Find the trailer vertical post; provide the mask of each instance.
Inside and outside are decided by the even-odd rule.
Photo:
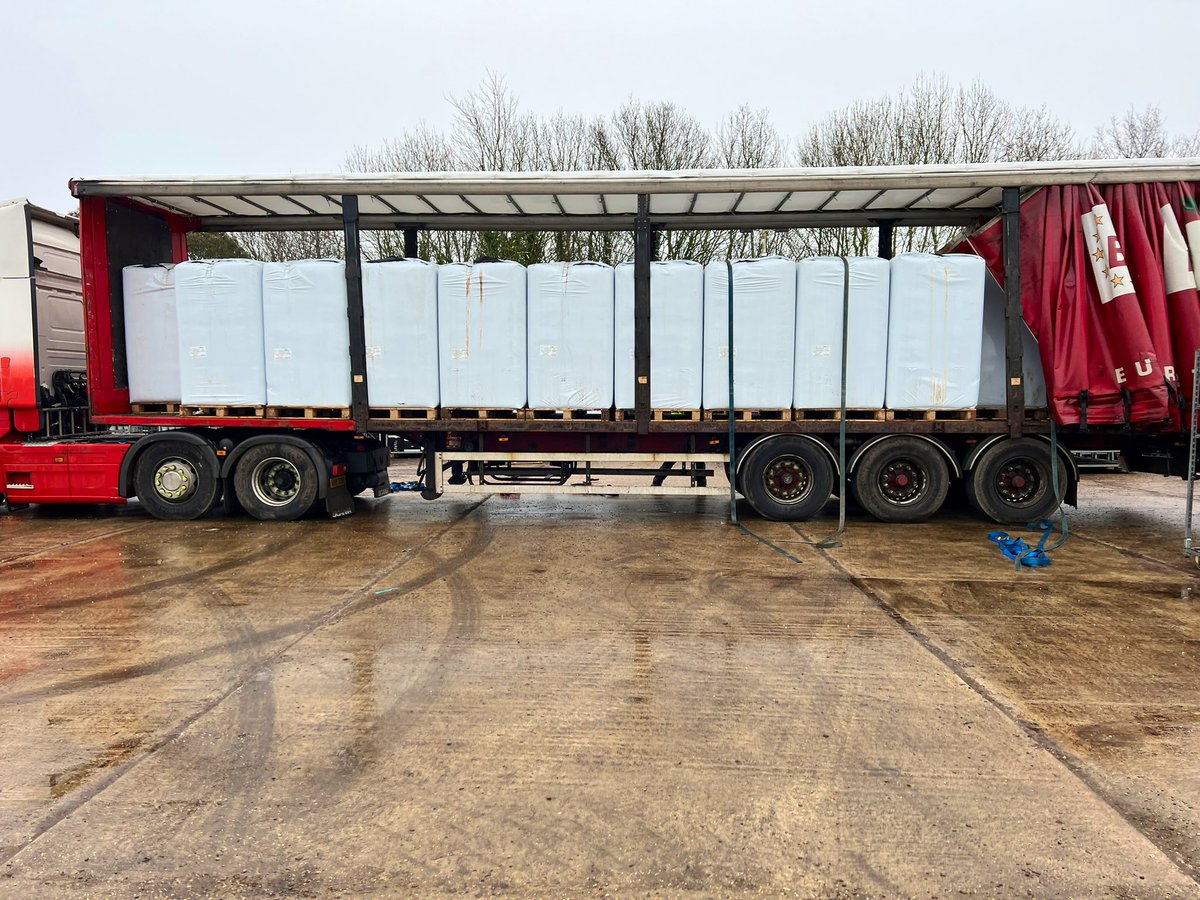
[[[654,239],[649,218],[649,195],[639,193],[635,223],[634,296],[635,375],[635,406],[638,434],[648,434],[651,411],[651,385],[650,381],[651,339],[651,266]]]
[[[878,224],[878,257],[885,259],[892,259],[894,254],[893,247],[893,240],[894,222],[891,220],[880,220]]]
[[[366,431],[369,417],[366,365],[367,360],[362,282],[360,237],[359,226],[359,199],[357,195],[344,195],[342,199],[343,225],[345,244],[345,274],[346,278],[350,345],[352,418],[358,431]]]
[[[1025,413],[1025,392],[1023,382],[1022,306],[1020,260],[1020,188],[1006,186],[1002,193],[1003,227],[1003,246],[1006,304],[1006,360],[1007,416],[1010,436],[1016,438],[1022,436]]]
[[[418,232],[416,228],[407,228],[403,230],[404,238],[404,255],[406,259],[416,259],[419,257],[418,244]]]

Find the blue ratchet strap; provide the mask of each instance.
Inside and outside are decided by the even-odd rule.
[[[1045,549],[1045,544],[1054,527],[1050,521],[1044,519],[1030,525],[1031,530],[1042,530],[1042,537],[1036,546],[1031,547],[1021,538],[1014,538],[1004,531],[989,531],[988,538],[1000,548],[1006,558],[1013,560],[1015,568],[1018,572],[1022,567],[1039,568],[1051,565],[1051,560]]]

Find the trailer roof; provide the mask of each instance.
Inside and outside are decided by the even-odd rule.
[[[779,228],[874,224],[885,220],[897,225],[944,224],[970,225],[984,221],[998,212],[1003,187],[1016,187],[1028,191],[1050,185],[1189,181],[1200,178],[1200,159],[1155,159],[912,166],[654,171],[426,173],[363,173],[230,177],[177,177],[71,180],[74,196],[126,197],[194,218],[207,230],[336,229],[342,226],[342,196],[358,196],[362,225],[367,228],[405,228],[541,230],[631,230],[640,194],[649,196],[649,217],[656,226],[684,228]]]

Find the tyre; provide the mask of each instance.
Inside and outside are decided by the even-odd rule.
[[[804,521],[816,514],[830,498],[835,480],[834,467],[826,452],[812,440],[796,436],[785,436],[765,441],[756,446],[742,463],[739,480],[739,489],[755,510],[765,518],[784,521]]]
[[[260,444],[249,449],[238,461],[234,477],[235,493],[240,503],[251,516],[260,520],[294,520],[305,514],[316,503],[318,492],[318,472],[307,452],[298,446],[286,444]]]
[[[883,439],[865,451],[855,467],[852,489],[854,497],[863,509],[881,522],[907,523],[924,521],[936,513],[947,499],[951,481],[950,470],[942,453],[928,441],[909,436]]]
[[[220,497],[220,479],[214,458],[200,446],[186,442],[165,440],[149,444],[136,461],[133,480],[135,493],[144,508],[156,518],[171,520],[192,520],[204,515],[215,506]]]
[[[1061,459],[1057,460],[1060,497],[1053,496],[1050,462],[1051,447],[1043,441],[1028,438],[1002,440],[985,451],[968,476],[966,483],[968,501],[976,511],[1000,524],[1022,524],[1048,517],[1059,505],[1068,488],[1068,471]]]

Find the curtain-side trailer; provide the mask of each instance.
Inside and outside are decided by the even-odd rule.
[[[806,520],[848,485],[868,512],[885,521],[916,521],[935,514],[954,483],[961,481],[974,508],[997,522],[1025,522],[1050,514],[1062,497],[1073,503],[1077,473],[1069,449],[1120,445],[1136,467],[1185,475],[1186,443],[1178,418],[1149,427],[1132,421],[1053,425],[1057,411],[1026,409],[1024,378],[1023,272],[1031,262],[1021,238],[1023,204],[1046,190],[1067,186],[1184,184],[1197,177],[1200,162],[1160,161],[685,172],[467,173],[289,176],[273,178],[76,180],[71,187],[81,203],[80,233],[89,425],[124,433],[53,438],[45,433],[49,410],[36,389],[4,396],[0,457],[6,503],[122,502],[135,495],[157,517],[194,519],[222,503],[262,519],[292,519],[321,504],[334,516],[352,511],[352,494],[388,492],[384,436],[399,435],[422,450],[424,495],[494,492],[724,494],[708,480],[723,468],[756,511],[771,519]],[[651,386],[650,273],[660,230],[777,229],[866,226],[878,229],[879,255],[891,257],[893,229],[926,225],[955,226],[989,244],[968,248],[992,259],[990,290],[1004,297],[1004,403],[989,409],[848,412],[844,409],[757,411],[740,407],[680,417],[653,408]],[[634,406],[589,411],[513,410],[506,414],[446,407],[419,412],[369,404],[363,304],[361,230],[403,231],[407,256],[416,257],[420,230],[628,231],[634,238]],[[335,416],[303,409],[130,403],[121,272],[124,266],[184,262],[189,231],[339,229],[345,236],[351,404]],[[596,475],[638,475],[640,483],[596,484]]]

